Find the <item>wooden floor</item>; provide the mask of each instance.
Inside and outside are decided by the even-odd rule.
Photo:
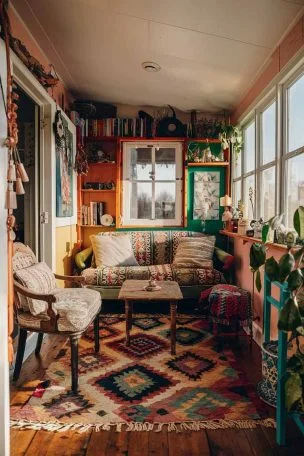
[[[113,456],[125,455],[132,456],[166,456],[196,456],[215,455],[219,456],[230,455],[244,456],[251,455],[259,456],[278,455],[304,455],[304,440],[297,428],[289,422],[287,447],[278,447],[275,442],[275,429],[258,428],[251,430],[207,430],[196,432],[183,432],[179,433],[163,431],[159,433],[151,432],[118,432],[114,431],[88,432],[81,434],[74,432],[55,433],[45,431],[23,430],[11,429],[11,456],[23,455],[30,456],[58,456],[62,455]],[[41,378],[45,369],[53,359],[65,340],[62,336],[52,336],[45,340],[42,347],[40,358],[33,355],[24,363],[19,382],[24,387],[12,386],[11,391],[11,403],[24,403],[33,391],[33,384],[31,380]],[[257,383],[260,378],[261,365],[260,350],[255,344],[251,354],[243,338],[238,342],[231,339],[230,345],[251,382]]]

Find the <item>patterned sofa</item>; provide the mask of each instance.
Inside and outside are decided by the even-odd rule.
[[[202,236],[201,233],[189,231],[134,231],[129,232],[132,242],[134,254],[138,262],[139,266],[122,266],[102,267],[96,268],[94,264],[93,251],[91,247],[81,251],[75,255],[75,263],[77,268],[85,278],[87,283],[90,287],[99,291],[104,299],[117,299],[121,285],[127,279],[147,279],[151,277],[157,280],[174,280],[178,282],[181,288],[184,298],[198,298],[201,291],[216,284],[222,283],[226,283],[224,275],[230,268],[234,260],[233,256],[216,247],[214,254],[214,265],[215,269],[181,268],[172,267],[172,263],[177,246],[179,238],[183,236]],[[112,233],[101,232],[100,235],[105,236],[111,235]]]

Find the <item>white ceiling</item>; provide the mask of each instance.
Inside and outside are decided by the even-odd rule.
[[[79,96],[114,103],[160,106],[170,104],[182,110],[194,109],[212,112],[235,107],[265,61],[270,55],[282,36],[303,10],[303,0],[46,0],[11,0],[14,6],[69,88]],[[141,68],[142,61],[156,61],[162,68],[159,73],[148,73]]]

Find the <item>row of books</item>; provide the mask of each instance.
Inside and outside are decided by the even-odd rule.
[[[82,225],[101,225],[101,218],[104,213],[104,202],[95,202],[91,201],[89,205],[82,205],[81,212],[82,221]]]
[[[88,119],[85,121],[84,132],[85,136],[92,136],[123,137],[145,137],[147,134],[147,124],[146,119],[136,118],[110,118],[106,119]]]

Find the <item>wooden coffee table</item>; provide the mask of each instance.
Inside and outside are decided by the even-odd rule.
[[[183,297],[178,283],[173,281],[158,281],[157,283],[162,289],[155,291],[147,291],[143,289],[148,284],[148,280],[125,280],[121,288],[118,299],[125,301],[126,329],[126,346],[130,345],[130,331],[132,328],[132,324],[133,302],[141,301],[145,301],[149,303],[152,301],[167,301],[170,305],[171,329],[171,354],[175,356],[176,350],[176,316],[177,304]]]

